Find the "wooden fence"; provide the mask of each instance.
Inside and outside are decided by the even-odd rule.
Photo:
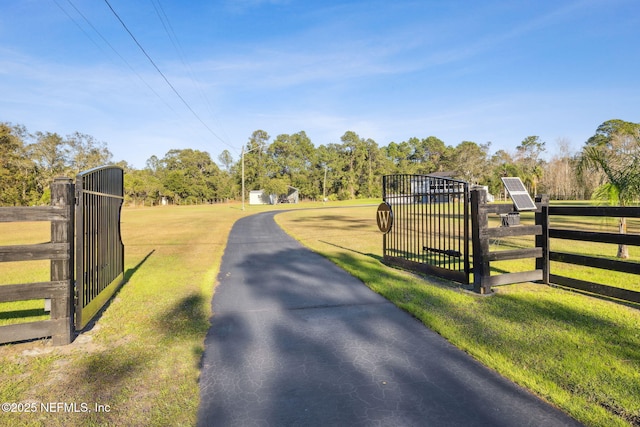
[[[553,228],[547,226],[548,230],[543,236],[539,244],[548,255],[538,261],[538,265],[545,273],[545,282],[609,297],[636,303],[640,303],[640,292],[568,277],[551,273],[550,261],[628,273],[640,276],[640,263],[620,260],[554,251],[548,239],[559,239],[640,246],[640,234],[625,234]],[[583,206],[577,207],[551,206],[540,211],[540,223],[549,224],[550,217],[557,216],[632,218],[640,218],[640,207],[589,207]]]
[[[51,223],[51,240],[47,243],[27,245],[0,246],[0,262],[51,260],[50,282],[5,285],[0,282],[0,302],[8,302],[39,299],[50,301],[50,319],[47,320],[0,326],[0,343],[12,342],[47,337],[52,337],[53,345],[63,345],[72,342],[73,325],[73,287],[74,211],[74,185],[69,178],[57,178],[51,186],[51,205],[44,207],[0,207],[0,222],[22,222],[47,221]]]
[[[544,225],[538,222],[538,218],[536,214],[536,224],[528,226],[490,227],[488,218],[489,214],[506,215],[514,211],[513,205],[499,204],[488,204],[486,198],[486,191],[481,189],[473,189],[471,194],[472,241],[473,249],[473,276],[474,291],[484,294],[490,293],[493,286],[522,282],[543,280],[543,270],[538,268],[530,271],[491,275],[490,262],[495,261],[545,257],[544,249],[537,244],[532,248],[495,251],[490,251],[490,242],[495,239],[518,236],[536,236],[536,242],[544,231]],[[542,206],[548,206],[548,198],[536,200],[539,212]]]
[[[471,190],[471,205],[474,290],[482,294],[490,293],[493,286],[530,281],[556,285],[631,302],[640,303],[640,292],[602,284],[566,277],[552,271],[551,261],[640,275],[640,263],[555,251],[551,239],[560,239],[640,246],[640,234],[624,234],[554,228],[550,227],[550,217],[555,216],[640,218],[640,207],[589,207],[549,206],[548,196],[536,197],[535,224],[531,225],[489,227],[488,215],[507,215],[515,209],[512,205],[486,203],[486,193],[482,190]],[[491,275],[491,261],[535,258],[535,269],[530,271]],[[530,248],[495,251],[490,251],[490,241],[513,236],[535,236],[535,246]]]

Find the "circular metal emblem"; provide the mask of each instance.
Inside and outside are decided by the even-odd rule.
[[[391,230],[393,223],[393,213],[391,207],[388,203],[384,202],[378,206],[376,215],[377,223],[379,229],[382,233],[387,234]]]

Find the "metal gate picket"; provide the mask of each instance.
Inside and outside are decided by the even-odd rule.
[[[470,274],[469,215],[469,186],[467,182],[427,175],[389,175],[383,177],[383,199],[392,209],[393,225],[388,233],[384,235],[383,250],[383,258],[385,263],[410,270],[434,275],[469,285]]]
[[[75,325],[76,331],[84,328],[115,292],[124,280],[124,246],[121,239],[120,224],[121,210],[124,198],[123,181],[124,169],[114,166],[106,166],[89,170],[78,175],[76,182],[76,302]]]

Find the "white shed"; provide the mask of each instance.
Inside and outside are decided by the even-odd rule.
[[[265,194],[264,190],[253,190],[249,192],[249,204],[254,205],[273,204],[272,199],[275,199],[275,196],[270,196]]]

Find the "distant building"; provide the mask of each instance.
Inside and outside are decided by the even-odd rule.
[[[289,186],[287,194],[276,195],[276,194],[267,195],[264,190],[253,190],[249,192],[249,205],[259,205],[270,204],[274,205],[278,203],[298,203],[299,199],[299,192],[297,188]]]
[[[386,201],[391,204],[440,203],[448,203],[459,199],[464,193],[464,188],[467,183],[460,180],[452,179],[456,172],[437,172],[425,175],[414,175],[410,177],[410,185],[407,187],[399,187],[393,188],[393,185],[387,190]]]
[[[275,195],[266,195],[264,190],[253,190],[249,192],[249,205],[255,205],[274,204],[272,201],[272,197],[275,197]]]
[[[288,188],[288,193],[285,197],[284,195],[280,196],[279,204],[280,203],[298,203],[299,199],[299,192],[297,188],[290,186]]]

